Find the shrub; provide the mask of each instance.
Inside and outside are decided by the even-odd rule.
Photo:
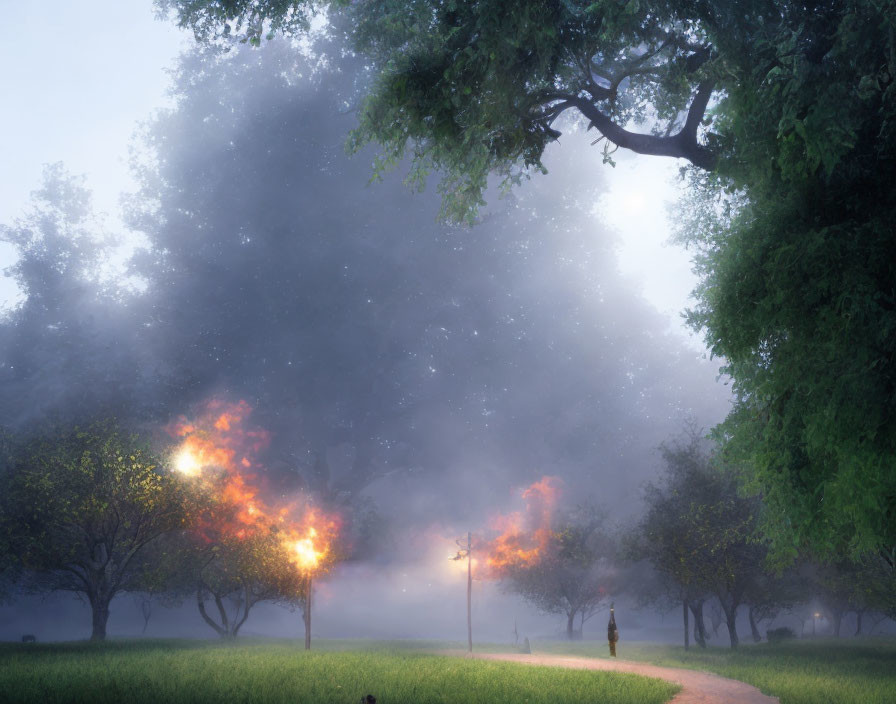
[[[796,633],[790,628],[786,627],[782,627],[768,630],[767,629],[766,636],[769,643],[775,643],[797,638],[796,637]]]

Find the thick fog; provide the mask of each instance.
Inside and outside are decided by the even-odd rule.
[[[496,191],[475,227],[439,224],[440,197],[433,184],[418,194],[402,183],[402,169],[371,185],[372,150],[349,157],[344,148],[365,74],[360,65],[326,45],[327,61],[303,57],[282,40],[256,51],[186,54],[171,79],[175,107],[150,117],[134,140],[133,169],[141,188],[124,199],[125,232],[104,232],[90,208],[88,184],[68,175],[63,166],[50,167],[34,201],[1,232],[17,254],[9,272],[25,297],[0,326],[0,425],[25,434],[53,424],[114,416],[137,427],[163,448],[166,424],[215,398],[249,403],[252,425],[267,430],[272,441],[262,457],[268,491],[308,493],[357,517],[367,528],[351,558],[316,585],[315,636],[463,638],[466,574],[448,559],[457,536],[482,529],[492,515],[519,509],[519,489],[547,474],[562,478],[566,503],[593,501],[609,510],[609,525],[622,528],[638,510],[641,486],[660,471],[656,447],[690,423],[708,428],[726,415],[729,389],[717,379],[719,364],[694,348],[618,269],[616,235],[599,207],[612,175],[583,131],[572,131],[547,153],[548,176],[537,176],[502,199]],[[509,640],[515,621],[522,635],[553,635],[563,625],[485,580],[474,583],[474,636]],[[0,639],[34,631],[46,639],[86,637],[88,609],[67,597],[23,600],[0,611]],[[146,635],[212,635],[191,603],[167,609],[155,603]],[[301,634],[301,615],[263,604],[251,615],[243,633],[292,637]],[[137,604],[126,595],[112,603],[110,635],[137,635],[144,628]],[[622,629],[681,628],[676,619],[630,610],[620,617]],[[124,276],[116,275],[123,244],[136,243]],[[646,193],[643,208],[665,207]]]

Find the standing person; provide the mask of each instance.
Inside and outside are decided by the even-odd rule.
[[[608,625],[608,638],[610,653],[611,657],[616,657],[616,644],[619,639],[619,633],[616,624],[613,605],[611,602],[610,615]]]

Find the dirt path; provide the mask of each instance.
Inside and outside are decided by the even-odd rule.
[[[669,704],[777,704],[779,699],[765,695],[751,685],[702,671],[665,667],[632,661],[560,656],[509,654],[473,654],[474,658],[517,662],[536,665],[625,672],[669,681],[680,685],[683,689],[671,700]]]

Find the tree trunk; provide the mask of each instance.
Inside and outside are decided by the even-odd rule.
[[[106,637],[107,622],[109,617],[109,605],[110,599],[105,599],[101,597],[95,597],[90,600],[92,611],[92,628],[91,641],[104,641]]]
[[[753,641],[757,643],[761,642],[762,638],[758,628],[758,624],[755,618],[754,609],[751,605],[748,610],[748,617],[752,635]]]
[[[722,622],[722,611],[718,603],[714,601],[711,605],[710,612],[711,625],[712,625],[714,637],[718,636],[718,630]]]
[[[739,644],[739,640],[736,628],[737,607],[727,608],[723,605],[723,608],[725,612],[726,622],[729,634],[730,642],[731,649],[737,648]]]
[[[839,609],[835,609],[832,613],[833,619],[833,633],[835,637],[839,637],[840,635],[841,626],[844,613],[845,612]]]
[[[228,635],[227,629],[220,626],[209,616],[205,606],[205,602],[204,591],[201,585],[197,589],[197,606],[201,616],[206,623],[223,639],[227,639]]]
[[[706,648],[706,630],[703,611],[704,599],[698,599],[690,603],[690,608],[694,618],[694,639],[700,648]]]
[[[687,601],[683,599],[683,612],[684,634],[684,646],[687,651],[689,648],[689,639],[690,635],[689,630],[689,611]]]
[[[737,611],[739,603],[735,596],[729,593],[717,594],[717,596],[725,618],[725,622],[729,633],[730,645],[732,649],[737,648],[739,644],[739,640],[736,628]]]
[[[145,635],[152,612],[152,596],[144,598],[140,601],[141,613],[144,619],[144,624],[141,635]]]
[[[854,635],[858,637],[861,633],[862,629],[863,611],[860,610],[856,612],[857,618],[857,625],[856,630]]]
[[[567,613],[568,618],[567,627],[567,636],[568,640],[575,640],[575,632],[574,623],[576,612],[572,611]]]

